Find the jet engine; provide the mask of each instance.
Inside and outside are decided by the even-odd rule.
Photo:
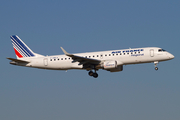
[[[117,61],[105,61],[102,65],[103,69],[104,69],[111,72],[118,72],[123,70],[123,65],[117,65]]]
[[[117,61],[106,61],[103,63],[103,67],[105,70],[110,69],[117,68]]]

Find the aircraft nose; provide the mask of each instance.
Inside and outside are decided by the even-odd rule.
[[[175,56],[169,53],[169,58],[172,59],[175,57]]]

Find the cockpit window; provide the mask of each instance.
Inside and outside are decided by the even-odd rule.
[[[162,52],[162,49],[159,49],[158,52]]]
[[[158,52],[163,52],[167,50],[161,49],[159,49]]]

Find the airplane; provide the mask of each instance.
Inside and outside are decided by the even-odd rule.
[[[66,50],[61,47],[62,51],[63,51],[64,55],[60,55],[46,56],[39,54],[33,52],[17,35],[13,35],[11,36],[10,36],[16,56],[17,59],[13,58],[6,58],[10,60],[11,60],[10,64],[15,65],[29,67],[44,69],[55,70],[62,70],[77,69],[81,69],[89,71],[88,74],[93,77],[96,78],[98,77],[97,71],[100,69],[106,70],[112,72],[116,72],[123,71],[123,65],[137,64],[146,63],[154,63],[155,67],[155,70],[158,70],[157,64],[160,62],[170,60],[174,58],[174,55],[161,48],[157,47],[134,48],[133,48],[118,50],[101,51],[97,52],[91,52],[72,54],[68,53]]]

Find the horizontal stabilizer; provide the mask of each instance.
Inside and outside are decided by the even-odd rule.
[[[29,61],[22,60],[11,58],[6,58],[15,62],[22,63],[29,63]]]

